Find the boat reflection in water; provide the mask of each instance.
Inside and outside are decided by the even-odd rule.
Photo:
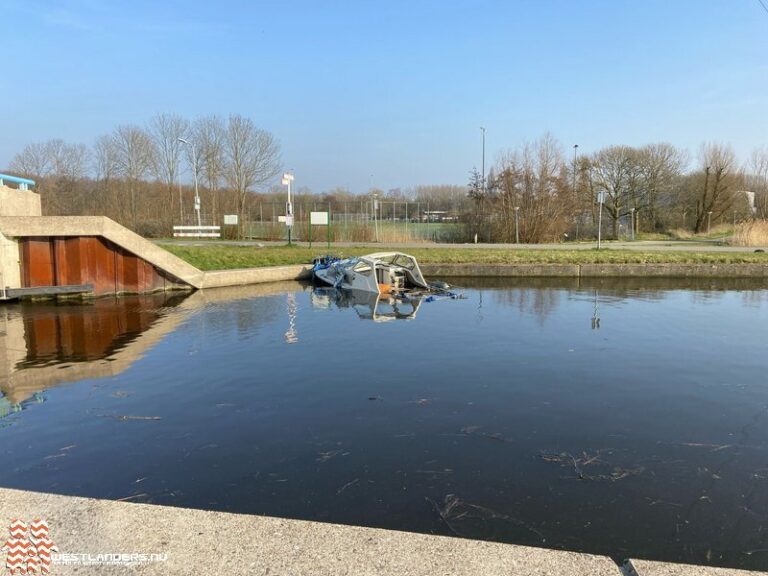
[[[296,307],[295,293],[303,291],[305,287],[295,282],[227,288],[192,293],[174,292],[79,301],[10,303],[0,306],[0,418],[45,401],[45,391],[58,385],[90,379],[114,377],[127,370],[199,310],[218,305],[231,308],[232,303],[257,297],[288,293],[291,331],[285,338],[296,339],[294,325]],[[272,316],[266,315],[260,321],[266,321]]]
[[[45,401],[41,391],[62,383],[115,375],[125,370],[167,334],[175,329],[183,317],[174,313],[186,294],[161,293],[160,294],[56,303],[25,303],[0,307],[0,417],[21,410],[29,404]]]
[[[410,320],[414,319],[423,300],[422,296],[397,297],[387,294],[322,287],[315,287],[311,295],[312,306],[317,309],[352,308],[357,312],[359,318],[376,322],[385,322],[395,320]]]

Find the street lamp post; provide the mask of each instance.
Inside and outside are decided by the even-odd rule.
[[[599,250],[601,247],[601,233],[602,217],[604,197],[605,192],[602,191],[598,193],[598,234],[597,249]]]
[[[576,184],[577,158],[577,151],[579,147],[579,144],[574,144],[573,149],[574,147],[573,171],[572,178],[573,184],[572,186],[573,190],[574,202],[576,202],[577,198]],[[576,238],[578,241],[579,235],[579,230],[580,210],[577,209],[576,218]],[[577,206],[578,209],[578,203]]]
[[[283,185],[287,185],[286,221],[288,240],[288,245],[291,247],[292,243],[293,210],[291,196],[291,184],[294,179],[294,174],[287,172],[283,174],[281,182]]]
[[[485,162],[485,138],[486,130],[484,127],[480,127],[482,134],[482,162],[481,166],[482,172],[482,188],[483,194],[485,194],[486,188]]]
[[[574,149],[573,172],[573,190],[574,198],[576,195],[576,177],[577,155],[577,151],[580,145],[576,144],[575,143],[573,147]]]
[[[634,241],[635,239],[635,222],[634,218],[635,210],[636,210],[634,207],[630,209],[631,221],[631,240]]]
[[[515,212],[515,234],[516,244],[519,244],[519,206],[515,206],[514,208]]]
[[[187,140],[182,138],[178,138],[178,141],[188,146],[191,150],[192,154],[195,195],[194,207],[197,217],[197,225],[199,229],[201,226],[201,205],[199,193],[198,176],[197,170],[198,166],[195,146]],[[200,230],[198,230],[199,234]]]
[[[711,230],[711,219],[712,211],[708,211],[708,224],[707,233],[709,234]]]
[[[374,220],[375,238],[375,242],[379,242],[378,218],[378,193],[374,191],[373,196],[373,212]]]

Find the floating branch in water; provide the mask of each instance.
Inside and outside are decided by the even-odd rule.
[[[99,415],[99,417],[106,418],[110,418],[123,421],[136,420],[156,421],[163,419],[159,416],[151,416],[129,415]]]
[[[548,462],[556,462],[563,466],[572,467],[578,480],[609,481],[617,481],[631,476],[635,476],[640,474],[644,471],[644,467],[640,466],[633,468],[612,467],[609,471],[597,474],[588,474],[583,470],[588,466],[598,464],[608,465],[599,457],[604,453],[610,454],[610,450],[599,450],[591,457],[585,452],[578,458],[568,452],[556,453],[542,453],[539,457]]]
[[[355,479],[345,484],[340,488],[337,490],[336,494],[338,495],[348,488],[358,483],[359,479],[360,478],[355,478]]]
[[[340,450],[331,450],[333,451],[320,452],[316,461],[321,462],[325,462],[333,458],[342,452]]]
[[[444,502],[442,507],[429,498],[425,498],[432,506],[450,531],[457,536],[474,536],[471,529],[461,529],[462,523],[478,522],[484,524],[493,520],[499,520],[523,529],[537,537],[542,543],[546,541],[544,535],[536,528],[514,517],[477,504],[472,504],[461,499],[453,494],[449,494],[444,497]]]

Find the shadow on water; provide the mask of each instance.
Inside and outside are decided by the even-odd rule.
[[[747,279],[511,279],[453,279],[467,300],[407,303],[319,291],[298,283],[198,292],[191,295],[0,307],[0,430],[0,485],[69,494],[399,529],[606,554],[759,569],[768,569],[768,385],[768,283]]]

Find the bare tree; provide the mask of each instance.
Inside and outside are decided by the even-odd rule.
[[[280,157],[279,146],[271,133],[257,128],[251,119],[238,115],[232,115],[228,119],[225,144],[225,154],[226,160],[225,179],[236,194],[238,199],[238,212],[242,221],[245,215],[248,194],[252,187],[266,185],[277,176],[280,170]]]
[[[149,135],[138,126],[130,125],[123,125],[116,128],[111,137],[115,155],[115,167],[118,174],[126,180],[130,197],[130,206],[131,224],[135,229],[137,222],[137,192],[140,182],[153,170],[156,163],[156,152],[154,144]]]
[[[174,187],[179,177],[180,161],[183,143],[178,140],[184,137],[189,132],[189,121],[177,115],[164,113],[157,115],[150,120],[148,132],[153,141],[156,155],[153,167],[156,177],[166,185],[168,208],[166,215],[166,220],[172,219],[174,200]]]
[[[757,215],[761,218],[768,218],[768,148],[755,149],[751,155],[750,164],[751,175],[749,185],[752,190],[755,194],[754,208]]]
[[[638,208],[646,205],[647,199],[641,192],[638,187],[641,174],[638,166],[636,149],[626,146],[611,146],[598,151],[593,157],[590,173],[593,181],[593,186],[596,191],[604,193],[605,197],[603,208],[611,219],[614,239],[618,237],[620,219],[629,213],[630,207]]]
[[[496,221],[497,236],[508,243],[519,237],[521,241],[527,243],[547,241],[559,241],[570,224],[569,217],[572,213],[576,203],[572,188],[568,183],[568,169],[564,161],[561,145],[549,134],[545,134],[541,139],[524,145],[501,156],[498,167],[498,175],[494,180],[497,195],[495,207],[499,217]]]
[[[38,188],[44,199],[44,208],[47,213],[67,214],[76,213],[82,209],[84,198],[84,189],[78,182],[87,176],[89,152],[84,144],[69,144],[60,139],[54,139],[46,142],[27,145],[14,159],[10,168],[37,180]]]
[[[704,229],[705,224],[709,225],[713,214],[717,219],[732,207],[735,197],[735,192],[738,184],[742,180],[742,176],[739,172],[734,152],[730,146],[713,143],[702,144],[699,155],[703,173],[703,182],[693,192],[695,198],[696,216],[694,230],[697,234]]]
[[[647,218],[653,228],[658,229],[662,224],[659,212],[661,198],[669,197],[687,161],[687,155],[670,144],[663,143],[645,145],[637,151],[637,160],[642,182],[642,193],[633,195],[632,201],[637,201],[640,197],[647,208]],[[637,213],[635,224],[639,229],[639,205],[633,205]]]
[[[97,180],[107,182],[111,180],[116,176],[117,170],[117,154],[115,144],[113,138],[109,135],[106,135],[98,137],[94,146],[93,167]]]
[[[52,168],[48,147],[46,143],[33,143],[24,147],[21,152],[15,155],[10,164],[10,169],[26,177],[39,178],[43,178],[51,174]]]
[[[219,116],[207,116],[197,120],[193,127],[193,138],[197,147],[197,158],[198,166],[193,168],[203,177],[210,194],[211,215],[215,224],[218,220],[217,205],[216,199],[225,168],[225,148],[227,133],[225,124]],[[192,164],[194,159],[190,158]]]

